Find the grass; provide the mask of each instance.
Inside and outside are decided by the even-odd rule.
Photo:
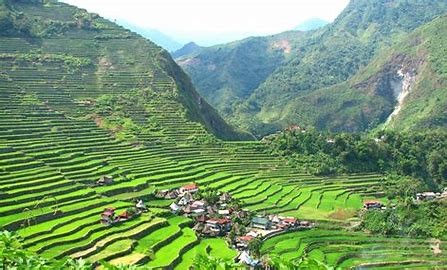
[[[374,263],[381,263],[385,265],[391,263],[396,266],[399,265],[404,266],[407,260],[430,262],[435,265],[447,259],[445,255],[437,256],[433,253],[427,240],[422,239],[400,238],[389,238],[373,236],[359,232],[345,232],[338,230],[332,230],[312,229],[312,230],[293,232],[287,233],[271,238],[264,242],[261,249],[264,254],[277,254],[289,260],[297,260],[302,256],[307,256],[325,263],[336,268],[345,269],[353,267],[372,265]]]

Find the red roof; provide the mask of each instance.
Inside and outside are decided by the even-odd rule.
[[[370,200],[369,201],[365,201],[364,204],[381,204],[381,202],[380,201]]]
[[[198,185],[194,183],[190,183],[192,184],[188,184],[184,186],[183,185],[183,189],[188,190],[193,190],[198,188]]]
[[[107,216],[113,216],[115,214],[115,210],[112,208],[106,208],[102,214],[102,215]]]
[[[254,237],[249,235],[246,235],[238,237],[239,241],[247,242],[251,241]]]
[[[295,218],[286,218],[282,219],[283,222],[290,223],[296,223],[297,221],[297,219]]]
[[[132,216],[126,211],[122,212],[119,216],[121,218],[129,218]]]

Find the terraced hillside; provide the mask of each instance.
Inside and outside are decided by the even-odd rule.
[[[0,6],[8,14],[3,22],[10,23],[15,31],[3,32],[0,41],[0,228],[17,231],[23,239],[25,248],[48,258],[84,258],[94,263],[103,260],[116,264],[141,264],[151,267],[175,267],[186,270],[196,253],[232,258],[236,255],[222,239],[199,239],[190,228],[190,220],[172,215],[166,210],[167,203],[150,199],[154,190],[175,187],[192,182],[228,191],[246,207],[253,210],[321,220],[345,220],[353,216],[365,198],[380,197],[383,192],[377,185],[382,176],[376,174],[343,176],[328,178],[311,176],[293,169],[282,159],[270,156],[263,145],[257,142],[223,142],[210,135],[209,130],[218,130],[220,118],[215,118],[205,102],[188,87],[189,81],[162,51],[150,42],[99,17],[61,3],[36,4],[25,1],[7,1]],[[134,198],[144,198],[150,207],[150,212],[111,228],[100,224],[99,217],[105,207],[114,207],[118,211],[125,210]],[[111,175],[114,180],[112,185],[98,187],[93,185],[102,175]],[[46,28],[35,29],[39,25]]]
[[[288,233],[269,239],[263,243],[262,252],[265,253],[279,255],[286,260],[295,261],[304,256],[310,257],[334,267],[337,269],[443,269],[447,263],[447,256],[434,250],[434,246],[441,249],[445,249],[445,243],[440,244],[430,240],[424,241],[406,238],[395,238],[375,237],[357,232],[345,232],[330,230],[315,229],[313,230]]]

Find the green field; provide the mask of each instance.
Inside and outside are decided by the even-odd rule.
[[[447,256],[444,254],[435,254],[432,249],[433,242],[428,240],[421,239],[401,238],[392,238],[372,236],[361,232],[347,232],[336,230],[314,229],[310,230],[286,233],[269,239],[263,243],[262,250],[263,254],[269,254],[278,255],[287,260],[294,261],[298,260],[303,257],[315,259],[337,269],[348,269],[358,267],[362,269],[436,269],[440,269],[447,264]]]

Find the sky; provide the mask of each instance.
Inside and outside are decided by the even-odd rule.
[[[202,45],[214,45],[212,43],[218,43],[225,39],[234,40],[250,36],[267,35],[278,33],[295,28],[299,24],[311,18],[317,17],[332,22],[350,0],[61,0],[64,2],[84,8],[91,12],[95,12],[108,19],[128,22],[140,27],[156,29],[172,37],[182,43],[194,41]]]

